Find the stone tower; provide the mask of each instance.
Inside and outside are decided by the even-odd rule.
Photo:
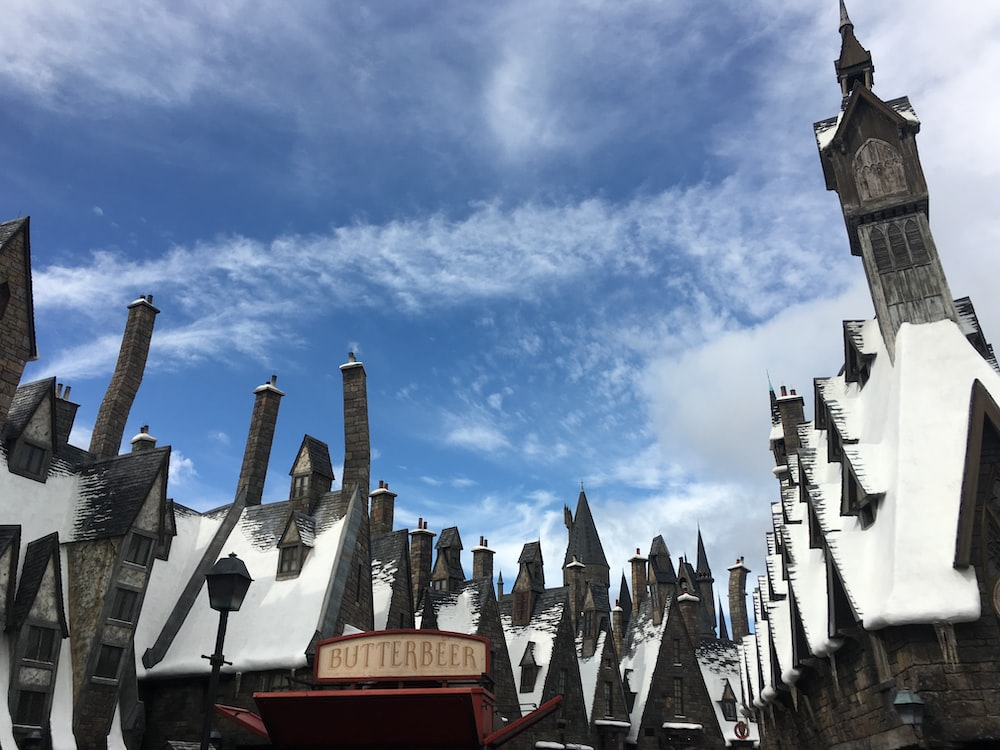
[[[873,93],[874,69],[870,54],[855,38],[853,25],[841,0],[841,55],[834,64],[843,99],[839,116],[815,123],[814,127],[827,188],[838,193],[853,255],[861,255],[883,339],[891,359],[895,358],[895,336],[903,322],[922,323],[946,319],[957,320],[957,314],[929,226],[928,191],[914,139],[921,126],[906,96],[886,102]]]
[[[281,398],[286,395],[276,387],[276,376],[272,376],[268,382],[254,389],[255,399],[237,490],[237,501],[243,498],[246,505],[253,506],[261,504],[269,460]]]

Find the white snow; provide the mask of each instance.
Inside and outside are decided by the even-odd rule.
[[[720,641],[701,644],[696,650],[696,656],[704,683],[714,710],[717,724],[727,746],[731,745],[733,741],[738,740],[735,731],[737,720],[727,720],[722,709],[721,701],[727,681],[739,703],[740,698],[742,656],[740,646],[735,643]],[[759,741],[757,725],[749,722],[750,730],[749,740]]]
[[[513,626],[509,614],[502,614],[501,620],[506,640],[507,649],[514,672],[515,683],[520,684],[519,664],[530,641],[534,643],[533,655],[539,669],[532,692],[519,692],[519,701],[523,707],[527,704],[533,708],[541,705],[543,689],[551,663],[553,644],[564,610],[564,601],[554,601],[547,608],[536,612],[527,626]]]
[[[319,627],[328,585],[337,562],[344,557],[341,548],[344,518],[317,530],[315,544],[305,561],[298,577],[277,581],[278,549],[272,545],[260,545],[253,535],[255,524],[247,523],[247,508],[223,547],[220,558],[235,552],[245,564],[253,580],[240,611],[229,613],[224,657],[233,664],[222,668],[226,671],[241,672],[281,668],[298,668],[306,665],[306,650]],[[208,662],[199,656],[212,650],[220,615],[208,605],[207,589],[204,585],[163,661],[148,670],[137,664],[140,676],[157,677],[173,676],[209,671]],[[136,654],[141,655],[145,646],[137,643]],[[207,530],[198,528],[199,538]],[[176,598],[166,598],[171,604]]]
[[[480,618],[480,610],[477,585],[469,581],[461,591],[456,593],[446,601],[439,604],[436,615],[439,630],[473,635],[477,634]]]
[[[592,715],[594,702],[596,695],[598,675],[605,646],[606,634],[603,630],[598,637],[594,653],[588,657],[579,656],[578,660],[586,714],[589,719]],[[578,655],[582,653],[583,643],[582,638],[577,638],[576,645]]]
[[[621,661],[622,675],[627,669],[632,671],[629,680],[630,688],[636,693],[631,714],[631,727],[626,741],[631,744],[636,742],[659,652],[668,616],[666,611],[658,624],[654,624],[650,611],[647,607],[634,616],[632,628],[633,637],[625,649],[625,653]]]
[[[703,725],[699,723],[677,722],[665,722],[661,725],[663,729],[681,730],[697,731],[703,729]]]
[[[372,584],[374,623],[374,630],[386,630],[393,590],[392,585],[394,577],[398,569],[398,561],[392,560],[384,562],[377,559],[372,559]]]

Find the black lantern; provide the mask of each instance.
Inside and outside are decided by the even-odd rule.
[[[218,560],[209,572],[205,574],[211,608],[220,612],[215,651],[211,656],[202,656],[210,661],[212,669],[205,701],[201,750],[208,750],[211,734],[213,708],[218,685],[221,666],[226,663],[223,653],[223,648],[229,612],[239,610],[252,580],[244,563],[232,552],[228,557]]]
[[[899,715],[904,725],[918,725],[922,724],[924,711],[924,702],[916,692],[912,691],[906,688],[897,691],[893,699],[893,706]]]
[[[206,575],[210,606],[214,610],[222,612],[239,611],[246,593],[252,580],[243,561],[238,558],[235,553],[231,553],[228,557],[219,559]]]

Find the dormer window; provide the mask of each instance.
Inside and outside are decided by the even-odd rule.
[[[291,545],[279,548],[278,579],[297,577],[303,565],[306,553],[306,548],[302,545]]]
[[[293,477],[292,484],[292,499],[298,499],[306,496],[308,491],[309,479],[308,475],[299,475]]]
[[[22,438],[15,444],[11,464],[11,470],[18,474],[30,478],[44,481],[47,472],[49,453],[47,448]]]
[[[521,670],[520,693],[531,693],[534,689],[537,678],[540,668],[536,662],[534,656],[535,642],[529,641],[519,664]]]
[[[882,493],[870,494],[866,492],[855,475],[853,467],[845,461],[844,466],[844,473],[841,510],[842,515],[852,515],[857,516],[864,530],[873,525],[876,517],[876,508],[878,500],[882,497]]]

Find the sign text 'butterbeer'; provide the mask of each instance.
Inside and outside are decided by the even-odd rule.
[[[424,677],[477,679],[488,670],[486,640],[478,637],[430,631],[390,631],[384,633],[352,635],[318,644],[316,660],[316,679],[324,680],[418,679]]]

